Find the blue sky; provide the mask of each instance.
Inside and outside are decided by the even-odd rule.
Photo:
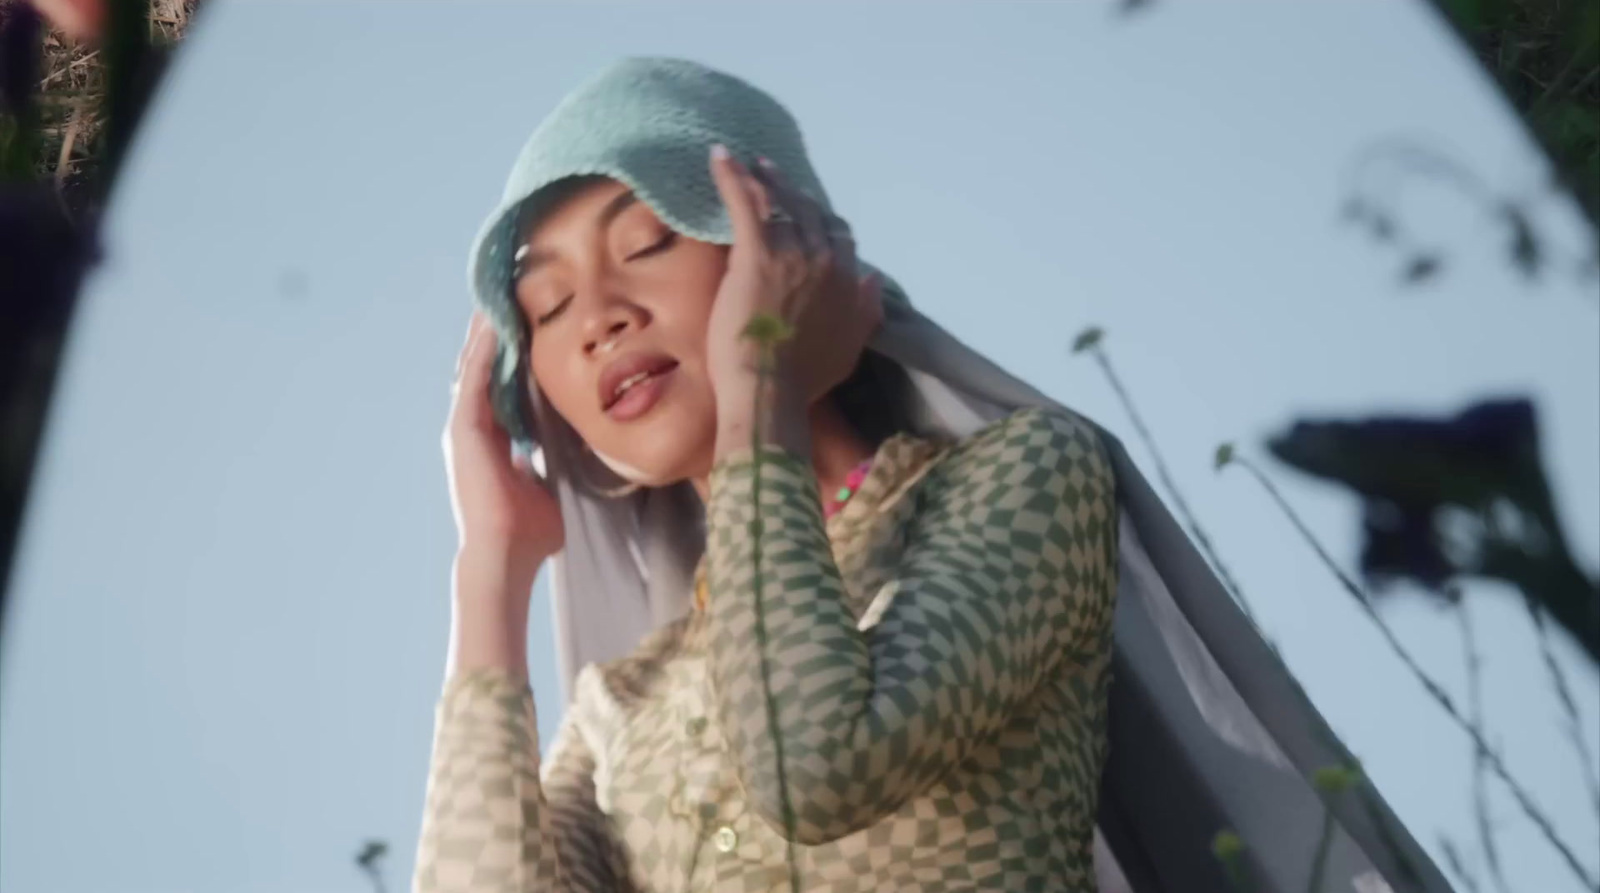
[[[11,893],[366,890],[351,860],[363,839],[388,839],[391,889],[409,876],[444,650],[453,535],[438,443],[468,307],[464,252],[523,138],[568,88],[621,54],[679,54],[725,68],[770,90],[795,111],[834,202],[855,226],[863,253],[899,279],[928,313],[980,350],[1121,434],[1141,463],[1147,457],[1095,365],[1065,350],[1082,326],[1105,326],[1108,348],[1189,497],[1296,673],[1416,836],[1436,854],[1441,833],[1472,845],[1468,749],[1258,489],[1244,475],[1211,472],[1211,450],[1226,439],[1249,449],[1296,416],[1394,409],[1445,414],[1485,395],[1527,394],[1537,399],[1560,507],[1585,565],[1600,566],[1600,317],[1589,286],[1559,276],[1530,287],[1508,269],[1501,234],[1452,193],[1421,188],[1407,195],[1407,220],[1451,261],[1444,277],[1420,289],[1398,286],[1399,257],[1336,221],[1351,158],[1372,140],[1404,133],[1447,149],[1497,189],[1527,195],[1541,188],[1543,165],[1501,101],[1422,3],[1385,0],[1303,3],[1169,2],[1126,22],[1105,2],[946,4],[476,4],[214,1],[147,120],[107,225],[108,257],[84,296],[15,573],[0,695],[0,887]],[[1486,703],[1496,741],[1595,872],[1600,838],[1523,612],[1501,587],[1468,592],[1486,661]],[[1397,598],[1384,613],[1420,661],[1458,694],[1466,681],[1454,617],[1417,598]],[[1500,790],[1492,791],[1504,860],[1517,890],[1581,890]],[[1342,561],[1356,551],[1354,502],[1340,493],[1282,471],[1280,484]],[[542,730],[561,715],[542,582],[529,638]],[[1600,679],[1559,639],[1594,740]],[[1569,250],[1594,238],[1556,201],[1539,218]]]

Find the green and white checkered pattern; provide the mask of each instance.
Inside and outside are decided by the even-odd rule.
[[[762,451],[762,592],[767,636],[766,661],[783,742],[788,796],[796,817],[795,856],[806,891],[1092,891],[1092,825],[1105,749],[1105,716],[1116,571],[1116,513],[1109,459],[1088,424],[1064,412],[1029,409],[948,447],[899,436],[880,448],[872,473],[842,512],[824,523],[811,469],[776,450]],[[530,782],[537,761],[526,687],[453,686],[443,702],[416,890],[761,891],[788,888],[775,750],[761,680],[751,548],[753,466],[748,455],[714,470],[708,507],[708,609],[658,631],[631,658],[586,670],[539,787]]]

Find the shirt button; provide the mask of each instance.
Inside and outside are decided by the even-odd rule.
[[[707,720],[703,717],[696,717],[687,721],[685,727],[686,732],[691,738],[698,737],[704,733],[707,727]]]
[[[730,826],[723,826],[716,831],[713,837],[714,846],[722,853],[726,854],[731,853],[736,849],[738,842],[738,835]]]

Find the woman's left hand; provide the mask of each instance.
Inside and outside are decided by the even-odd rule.
[[[707,324],[707,363],[720,408],[734,412],[756,385],[761,346],[747,336],[747,327],[756,315],[773,315],[792,327],[793,336],[774,346],[773,380],[786,396],[807,408],[849,377],[883,316],[879,280],[874,276],[860,276],[851,231],[842,219],[826,212],[816,201],[791,186],[773,166],[763,164],[754,171],[728,155],[713,152],[712,174],[730,217],[734,240],[725,274]]]

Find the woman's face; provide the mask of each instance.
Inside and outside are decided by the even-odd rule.
[[[675,234],[621,182],[603,178],[579,187],[542,218],[530,233],[514,286],[515,297],[530,324],[530,367],[536,384],[548,402],[598,455],[628,467],[627,477],[642,485],[657,486],[707,474],[712,463],[716,419],[714,395],[704,364],[707,320],[726,267],[727,248]]]

